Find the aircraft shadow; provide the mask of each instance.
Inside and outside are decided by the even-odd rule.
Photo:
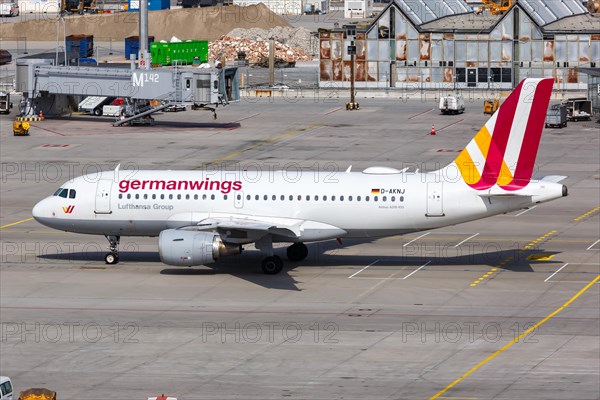
[[[228,274],[269,289],[301,291],[297,285],[299,283],[293,275],[294,270],[298,267],[308,268],[312,267],[319,268],[330,266],[346,266],[363,268],[368,265],[373,265],[372,270],[384,267],[418,267],[428,262],[430,267],[461,270],[468,270],[482,266],[494,267],[513,272],[534,272],[535,263],[558,263],[562,262],[545,259],[537,261],[528,257],[541,254],[552,256],[561,253],[546,251],[539,249],[521,250],[517,248],[490,252],[473,252],[457,255],[447,255],[424,248],[422,254],[406,253],[405,248],[399,247],[398,255],[349,255],[335,253],[342,247],[335,241],[328,241],[308,244],[309,256],[301,262],[288,262],[285,257],[285,248],[277,248],[273,251],[285,260],[284,270],[278,275],[264,275],[259,267],[263,256],[259,250],[249,250],[240,255],[224,258],[215,263],[197,267],[173,267],[162,269],[159,274],[179,276],[197,276],[223,274]],[[80,262],[103,262],[104,252],[92,251],[37,255],[41,259]],[[121,261],[137,263],[161,263],[158,252],[141,252],[121,251],[119,255]],[[344,239],[344,247],[352,246],[371,242],[377,239]],[[505,259],[509,261],[500,266]]]

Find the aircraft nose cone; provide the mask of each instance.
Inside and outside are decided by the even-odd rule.
[[[49,208],[48,209],[47,199],[44,199],[39,202],[33,207],[32,211],[32,215],[35,220],[41,223],[43,223],[42,221],[46,218],[50,217],[50,216],[48,212]]]

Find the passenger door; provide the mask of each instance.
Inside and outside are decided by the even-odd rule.
[[[95,214],[108,214],[112,213],[111,206],[111,192],[113,181],[112,179],[100,179],[98,182],[97,187],[95,203]]]

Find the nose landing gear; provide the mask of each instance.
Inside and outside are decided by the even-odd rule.
[[[109,242],[109,248],[110,252],[105,255],[104,259],[107,264],[116,264],[119,262],[118,247],[120,239],[120,236],[109,235],[105,235],[105,236]]]

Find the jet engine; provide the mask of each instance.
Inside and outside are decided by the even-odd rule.
[[[159,252],[162,262],[168,265],[179,266],[196,266],[214,262],[220,257],[239,254],[241,253],[241,246],[232,244],[224,243],[218,234],[209,232],[203,232],[175,229],[169,229],[161,232],[159,236]]]

